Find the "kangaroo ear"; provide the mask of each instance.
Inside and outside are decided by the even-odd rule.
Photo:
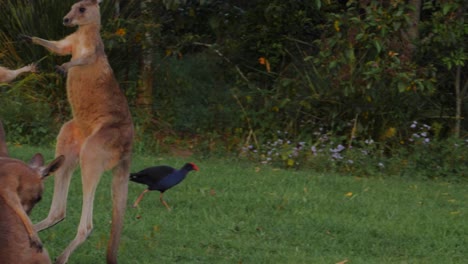
[[[59,156],[46,166],[44,166],[40,168],[40,173],[43,178],[56,171],[63,163],[65,159],[66,158],[62,155]]]
[[[88,2],[90,2],[92,4],[99,4],[103,1],[101,0],[88,0]],[[83,1],[85,0],[81,0]]]
[[[43,154],[38,153],[34,155],[29,162],[29,166],[34,169],[36,169],[44,165],[44,159],[42,155]]]

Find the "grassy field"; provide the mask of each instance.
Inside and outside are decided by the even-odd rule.
[[[189,161],[193,161],[200,167],[200,171],[189,174],[188,178],[178,186],[166,192],[165,197],[174,210],[169,212],[159,202],[159,192],[148,193],[137,208],[131,208],[132,203],[145,187],[134,183],[130,183],[128,206],[123,237],[119,254],[120,263],[337,263],[466,263],[468,256],[468,184],[394,178],[366,178],[321,174],[310,171],[288,171],[222,159],[199,160],[135,155],[132,167],[134,172],[152,165],[168,164],[178,167]],[[111,208],[110,195],[110,174],[105,174],[99,185],[95,201],[94,230],[88,240],[72,255],[69,263],[105,263],[104,258],[109,229]],[[75,236],[81,210],[81,183],[78,171],[73,179],[68,204],[67,219],[55,226],[39,234],[51,257],[55,258]],[[46,179],[46,193],[43,200],[33,211],[32,218],[34,223],[46,216],[52,195],[53,177]],[[24,146],[9,148],[12,156],[26,160],[37,150],[44,152],[48,160],[53,159],[52,149],[35,149]]]

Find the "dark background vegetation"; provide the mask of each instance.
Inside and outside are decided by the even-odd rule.
[[[102,4],[102,33],[108,56],[118,79],[129,100],[137,130],[135,150],[139,152],[235,156],[278,166],[297,168],[307,165],[322,170],[365,175],[383,174],[438,177],[467,177],[467,123],[468,49],[467,2],[462,0],[427,1],[421,0],[361,1],[303,0],[164,0],[143,1],[129,0],[115,1],[105,0]],[[74,1],[50,0],[0,0],[2,20],[0,27],[0,64],[13,69],[38,60],[42,73],[26,76],[9,85],[0,85],[0,116],[7,128],[10,143],[53,145],[60,125],[70,117],[64,86],[64,78],[54,72],[54,66],[70,59],[50,54],[41,47],[32,46],[17,39],[20,33],[49,39],[60,39],[75,30],[63,27],[61,21]]]

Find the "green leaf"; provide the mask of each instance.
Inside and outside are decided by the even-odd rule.
[[[316,0],[315,3],[315,7],[318,9],[322,8],[321,7],[321,0]]]
[[[304,58],[304,62],[306,62],[313,59],[315,58],[311,56],[307,56]]]
[[[377,51],[377,53],[380,53],[382,51],[382,47],[380,41],[376,40],[374,41],[374,45]]]
[[[350,48],[351,49],[347,49],[345,52],[345,55],[348,60],[350,63],[354,63],[356,59],[355,56],[354,49]]]
[[[359,41],[365,37],[365,34],[363,33],[358,33],[356,36],[356,40]]]
[[[405,85],[407,84],[401,81],[400,80],[397,84],[399,92],[403,92],[405,91],[407,86]]]
[[[451,8],[451,5],[450,4],[447,4],[443,5],[442,9],[443,15],[447,15]]]

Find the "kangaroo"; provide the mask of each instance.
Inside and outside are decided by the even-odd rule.
[[[107,249],[107,263],[117,263],[117,253],[123,227],[123,223],[127,200],[133,138],[134,133],[133,124],[126,97],[120,89],[107,58],[100,34],[101,22],[99,5],[100,1],[94,0],[83,0],[75,3],[63,20],[63,25],[71,27],[79,27],[75,32],[59,41],[50,41],[35,37],[27,37],[32,43],[40,45],[59,55],[71,55],[71,60],[57,67],[61,71],[67,73],[66,91],[72,112],[72,119],[63,125],[57,138],[56,151],[56,156],[65,155],[66,159],[63,166],[56,172],[54,184],[54,193],[50,210],[47,218],[36,224],[35,229],[39,231],[52,226],[64,219],[66,214],[66,204],[71,176],[76,167],[80,164],[83,190],[83,204],[81,217],[76,236],[56,260],[58,264],[67,262],[71,254],[78,246],[84,242],[93,229],[93,204],[96,188],[104,171],[111,170],[113,175],[112,188],[113,207],[111,233]]]
[[[41,154],[34,155],[28,165],[23,162],[9,157],[8,156],[5,140],[5,134],[0,121],[0,230],[0,258],[2,262],[7,264],[24,263],[29,263],[42,264],[51,263],[48,253],[42,246],[41,242],[34,229],[28,215],[36,204],[40,201],[44,188],[43,179],[58,168],[63,163],[64,157],[60,156],[58,157],[48,165],[44,165],[44,160]]]
[[[33,73],[37,72],[37,68],[35,64],[33,63],[18,69],[14,70],[13,70],[3,67],[0,66],[0,83],[8,83],[12,81],[17,78],[20,74],[28,72],[33,72]]]

